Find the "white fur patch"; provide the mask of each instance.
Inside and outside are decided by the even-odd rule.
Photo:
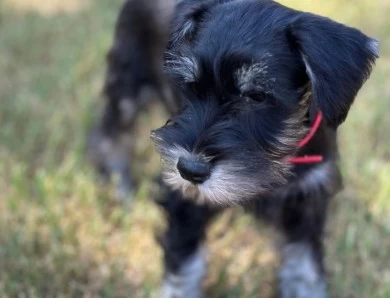
[[[287,118],[287,119],[283,121],[284,127],[276,138],[276,142],[275,146],[277,147],[284,146],[290,148],[296,147],[296,144],[299,142],[296,140],[300,139],[307,133],[308,129],[302,128],[301,125],[303,114],[302,112],[297,112],[293,117]],[[298,130],[297,127],[301,127]]]
[[[371,39],[368,43],[368,48],[375,56],[379,57],[379,41],[375,39]]]
[[[327,185],[329,181],[331,178],[331,163],[329,162],[325,162],[314,167],[313,169],[309,170],[307,174],[300,180],[302,184],[303,188],[309,188],[313,186],[314,185]]]
[[[194,57],[189,55],[187,56],[182,56],[176,53],[168,52],[167,54],[169,58],[166,62],[166,68],[173,74],[181,78],[182,78],[183,82],[188,83],[195,82],[199,78],[200,74],[200,70],[198,61]]]
[[[130,121],[134,118],[136,110],[135,105],[131,98],[124,98],[120,100],[119,105],[121,120],[125,123]]]
[[[177,146],[162,154],[162,161],[164,165],[163,180],[171,187],[176,190],[181,190],[184,196],[188,198],[196,199],[201,202],[207,201],[218,204],[237,204],[242,201],[253,197],[263,190],[259,185],[258,177],[245,177],[240,174],[246,170],[238,165],[226,164],[221,163],[214,166],[211,173],[210,178],[201,184],[195,185],[188,181],[182,178],[177,168],[177,162],[180,157],[191,157],[194,155],[181,147]],[[197,156],[198,158],[207,159],[203,156]]]
[[[312,85],[315,85],[316,83],[316,76],[314,74],[306,56],[302,54],[302,58],[304,63],[306,67],[306,72],[309,77],[311,82],[312,82]]]
[[[329,195],[333,195],[335,193],[339,190],[341,186],[339,180],[339,176],[340,174],[336,165],[333,162],[329,161],[320,164],[314,167],[305,174],[299,181],[302,189],[310,191],[321,188],[325,189]]]
[[[92,162],[100,169],[104,169],[116,187],[117,198],[122,199],[126,198],[130,195],[132,195],[132,185],[129,174],[127,171],[129,162],[129,154],[133,145],[133,139],[131,134],[122,134],[115,139],[109,138],[103,135],[100,130],[94,130],[89,137],[88,144],[88,155]]]
[[[268,78],[268,66],[266,62],[266,58],[273,56],[267,52],[263,57],[264,58],[262,61],[253,63],[248,65],[246,64],[236,71],[235,76],[237,86],[240,90],[242,94],[251,91],[261,91],[265,93],[272,93],[274,84],[276,80],[275,78]]]
[[[205,249],[201,246],[197,251],[184,262],[180,268],[178,273],[167,273],[162,287],[162,293],[160,298],[202,298],[202,282],[204,277],[206,273],[206,267]]]
[[[262,190],[259,184],[258,178],[254,179],[250,177],[245,177],[239,174],[245,170],[244,167],[226,164],[222,164],[216,166],[212,171],[211,177],[202,184],[198,185],[198,187],[200,194],[200,201],[208,200],[214,203],[225,205],[226,204],[237,204],[242,201],[252,198],[262,191]]]
[[[178,39],[184,38],[187,34],[191,33],[194,29],[196,24],[194,20],[193,19],[189,19],[182,25],[180,35],[181,38]]]
[[[282,266],[279,273],[280,285],[280,298],[327,298],[326,284],[323,276],[319,272],[318,266],[315,262],[312,250],[306,244],[300,243],[296,243],[292,244],[289,244],[284,247],[282,254]]]

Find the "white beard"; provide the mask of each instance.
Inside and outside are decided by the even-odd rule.
[[[195,155],[181,147],[176,146],[164,152],[162,159],[164,165],[163,178],[166,183],[175,190],[180,190],[186,198],[194,199],[203,203],[208,202],[213,204],[234,205],[238,204],[243,201],[254,197],[263,190],[259,184],[258,179],[244,177],[241,173],[245,170],[243,166],[221,163],[214,166],[210,176],[206,181],[201,184],[194,184],[182,178],[177,168],[177,163],[180,157],[189,158]],[[197,156],[203,159],[206,158],[202,156]]]

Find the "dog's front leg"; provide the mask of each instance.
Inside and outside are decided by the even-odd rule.
[[[323,260],[324,251],[323,246],[323,238],[326,221],[326,216],[329,200],[339,189],[341,185],[341,179],[339,171],[335,163],[328,161],[309,170],[299,179],[284,190],[281,199],[281,207],[278,220],[278,223],[284,235],[286,240],[281,250],[281,259],[282,261],[278,276],[279,282],[279,298],[323,298],[327,297],[327,292],[325,268]]]
[[[164,261],[165,273],[162,288],[158,298],[203,298],[203,294],[202,283],[207,271],[206,260],[206,251],[204,245],[206,229],[211,219],[217,212],[204,205],[198,205],[194,202],[183,199],[180,193],[166,189],[165,198],[160,203],[166,212],[168,225],[164,235],[159,240],[164,252]]]

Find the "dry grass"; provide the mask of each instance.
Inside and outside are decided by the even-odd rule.
[[[116,203],[110,191],[97,188],[93,174],[84,159],[84,142],[87,129],[100,107],[99,96],[104,70],[104,55],[111,41],[113,23],[121,1],[80,1],[6,0],[0,3],[0,279],[0,297],[151,297],[161,276],[160,252],[153,239],[154,232],[164,226],[160,212],[152,203],[153,186],[148,179],[159,169],[158,160],[147,137],[149,129],[163,123],[163,116],[144,115],[140,141],[137,145],[137,159],[134,166],[143,185],[137,195],[135,206],[130,210]],[[327,240],[329,272],[333,297],[360,297],[381,298],[390,297],[390,132],[390,24],[388,20],[390,5],[387,0],[365,1],[283,0],[287,5],[327,15],[360,28],[381,40],[381,57],[372,77],[361,92],[346,124],[342,127],[340,141],[342,147],[343,171],[346,177],[346,189],[334,202]],[[259,232],[250,218],[237,210],[226,212],[210,229],[210,273],[206,283],[208,297],[219,298],[248,297],[268,297],[272,291],[274,269],[278,261],[268,240],[271,233],[264,229]]]
[[[61,0],[45,0],[47,1],[39,0],[4,0],[5,5],[6,5],[12,9],[17,10],[23,12],[35,12],[40,14],[44,16],[53,16],[57,14],[70,14],[79,12],[86,9],[90,6],[91,2],[90,0],[69,0],[65,1]]]

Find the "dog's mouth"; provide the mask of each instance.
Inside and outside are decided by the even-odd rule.
[[[193,166],[197,169],[197,173],[183,173],[182,162],[181,157],[175,162],[171,163],[165,159],[164,164],[163,179],[171,188],[182,191],[184,197],[214,204],[227,205],[235,205],[247,200],[252,199],[271,190],[272,184],[276,184],[277,180],[269,181],[265,181],[268,179],[261,179],[262,174],[254,175],[248,172],[244,164],[240,165],[232,162],[222,162],[211,166],[197,165]],[[283,177],[278,177],[281,179],[277,182],[285,181]]]
[[[201,170],[194,175],[194,173],[183,173],[182,160],[180,157],[175,166],[164,162],[163,180],[171,187],[176,190],[180,190],[184,197],[203,202],[209,202],[215,204],[237,204],[246,199],[252,198],[264,190],[258,183],[257,179],[242,176],[244,169],[237,167],[233,165],[221,164],[216,165],[211,168],[207,167],[203,170],[203,166],[196,165]]]
[[[279,163],[270,163],[262,167],[251,165],[244,159],[239,160],[237,159],[221,160],[217,162],[200,154],[196,154],[178,145],[170,146],[166,146],[165,141],[153,132],[151,136],[156,145],[157,151],[160,153],[163,166],[163,172],[162,174],[164,182],[173,189],[181,191],[184,197],[202,202],[221,205],[238,205],[244,201],[253,199],[272,190],[277,185],[281,185],[286,183],[286,174],[290,168]],[[270,172],[274,175],[265,174]]]

